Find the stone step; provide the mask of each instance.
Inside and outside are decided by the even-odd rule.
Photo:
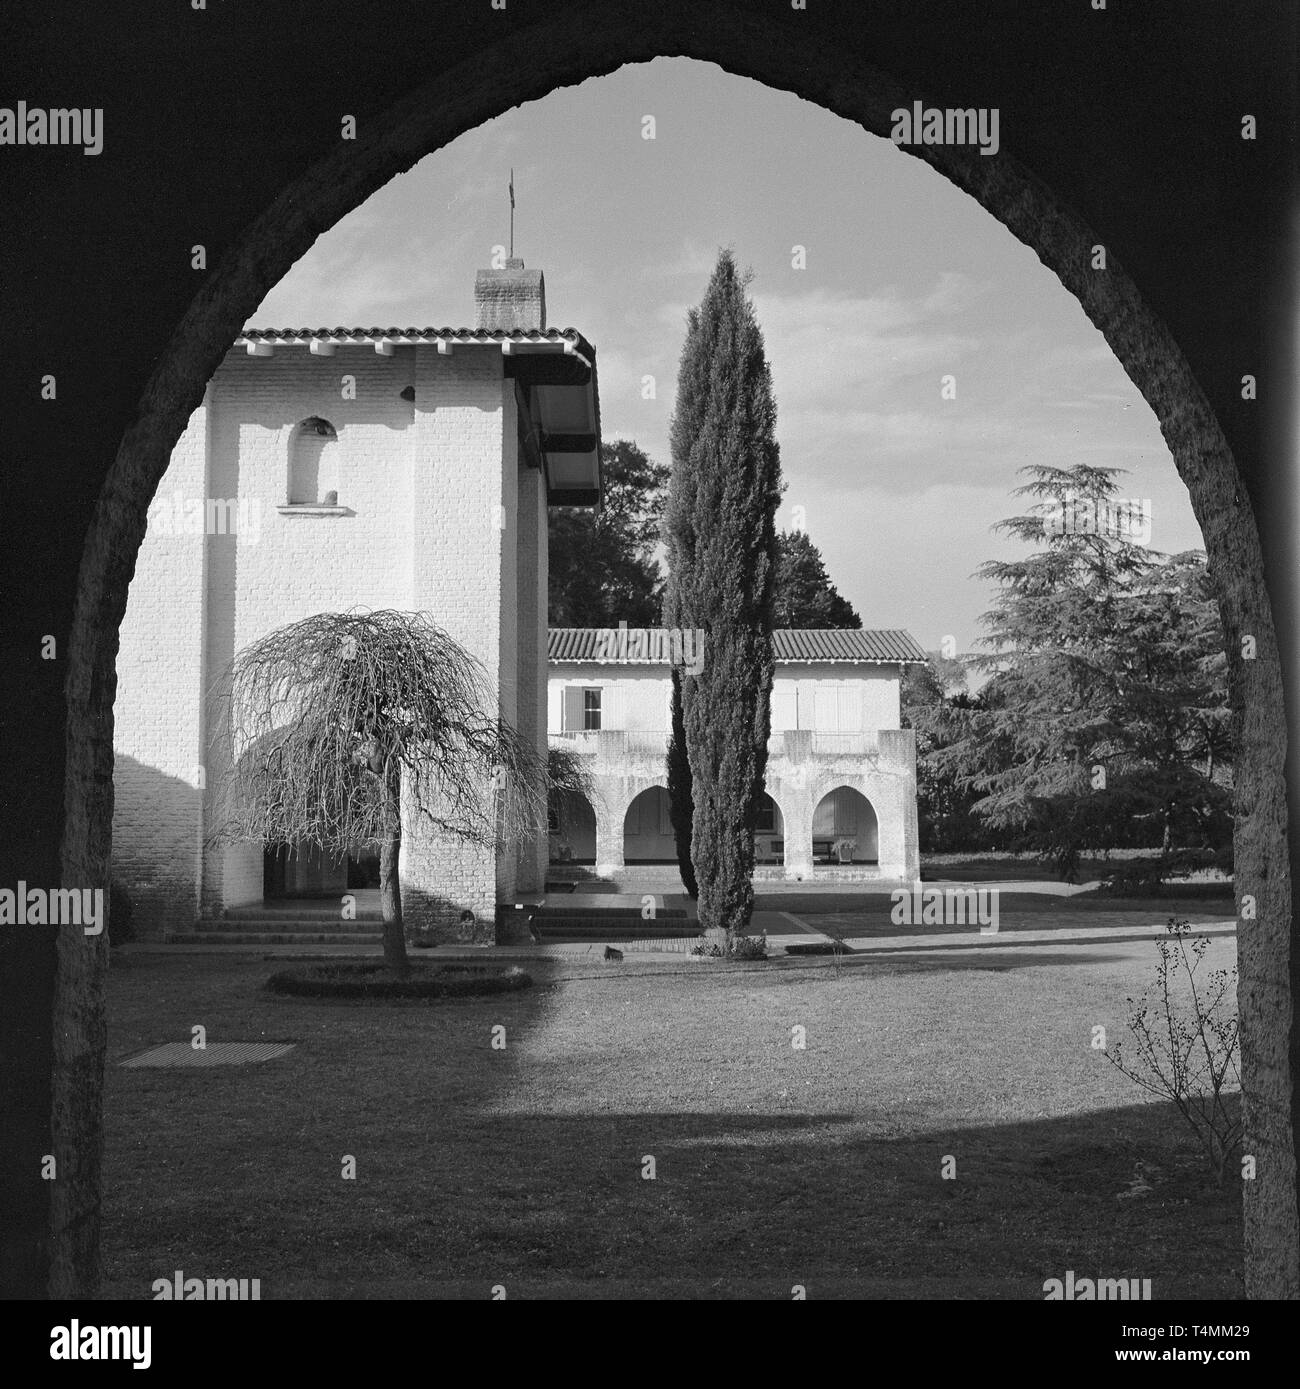
[[[697,937],[702,933],[698,923],[683,916],[679,920],[665,920],[663,916],[645,920],[630,920],[625,918],[555,917],[534,920],[533,928],[539,939],[545,941],[594,941],[624,939],[667,939]]]
[[[294,936],[317,931],[325,931],[335,935],[374,935],[383,929],[383,921],[340,921],[338,917],[291,917],[285,921],[250,921],[222,919],[218,921],[200,921],[195,931],[204,936],[225,936],[232,932],[253,935],[270,932],[274,935]]]
[[[339,908],[313,908],[306,906],[282,910],[271,910],[256,908],[227,909],[221,917],[211,919],[215,924],[226,923],[253,924],[274,926],[296,922],[344,922]],[[382,919],[380,913],[366,908],[356,912],[355,921],[378,925]]]
[[[274,931],[223,930],[169,933],[163,938],[166,944],[205,946],[220,945],[262,946],[267,945],[382,945],[382,936],[378,933],[345,932],[321,930],[315,931],[308,930],[292,932]]]
[[[638,921],[646,919],[641,906],[604,906],[574,902],[572,906],[567,903],[532,909],[535,921],[549,921],[559,919],[626,921]],[[688,916],[687,911],[681,908],[660,907],[656,910],[654,920],[685,920]],[[527,912],[519,913],[526,916]]]

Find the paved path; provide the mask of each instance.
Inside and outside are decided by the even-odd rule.
[[[987,935],[974,928],[950,932],[937,928],[903,934],[875,934],[841,938],[848,953],[862,955],[1035,946],[1088,945],[1161,939],[1165,933],[1164,922],[1133,922],[1132,914],[1114,913],[1128,918],[1127,923],[1097,922],[1095,916],[1086,917],[1075,926],[1036,929],[1031,925]],[[163,954],[184,957],[203,955],[270,957],[381,957],[379,945],[170,945],[143,943],[120,947],[124,956]],[[605,942],[581,942],[521,946],[440,947],[430,950],[411,949],[413,962],[441,960],[601,960],[604,954]],[[767,929],[769,946],[774,955],[783,955],[789,946],[831,939],[815,925],[789,913],[756,913],[752,933]],[[627,957],[688,961],[694,941],[688,940],[618,941],[615,946]],[[1231,919],[1195,923],[1196,934],[1215,937],[1236,935],[1236,922]]]

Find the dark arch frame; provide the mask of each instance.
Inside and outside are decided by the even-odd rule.
[[[320,234],[394,175],[445,143],[523,100],[655,56],[693,56],[804,97],[886,139],[890,112],[916,95],[819,38],[792,45],[786,24],[721,5],[698,8],[688,26],[671,10],[598,24],[584,5],[516,30],[361,124],[359,137],[305,170],[253,221],[208,277],[166,345],[101,491],[85,540],[68,643],[62,878],[67,883],[106,882],[111,831],[112,711],[117,635],[149,505],[175,442],[229,344],[263,296]],[[1300,1291],[1291,1106],[1290,889],[1284,771],[1286,725],[1281,669],[1255,515],[1223,431],[1178,344],[1113,257],[1104,275],[1091,270],[1090,251],[1101,239],[1034,174],[1005,151],[990,160],[963,149],[936,146],[911,150],[978,202],[1035,252],[1075,296],[1152,408],[1192,499],[1217,589],[1242,730],[1236,797],[1238,890],[1254,898],[1257,921],[1240,936],[1241,1012],[1249,1144],[1259,1158],[1259,1177],[1245,1186],[1246,1239],[1272,1281],[1247,1285],[1248,1293],[1295,1296]],[[106,1044],[101,990],[107,943],[92,946],[59,936],[55,986],[53,1133],[56,1154],[79,1155],[83,1170],[97,1171],[100,1084]],[[85,1292],[79,1271],[95,1261],[97,1246],[96,1182],[58,1182],[52,1193],[52,1293]],[[1238,660],[1243,637],[1254,638],[1254,659]]]

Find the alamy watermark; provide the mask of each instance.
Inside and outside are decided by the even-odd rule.
[[[1073,1270],[1067,1270],[1064,1280],[1057,1278],[1050,1278],[1043,1283],[1044,1300],[1151,1300],[1151,1279],[1127,1278],[1076,1278]]]
[[[260,1279],[211,1278],[185,1277],[183,1271],[177,1270],[171,1278],[161,1277],[150,1285],[156,1300],[261,1300]]]
[[[1125,539],[1144,546],[1150,543],[1152,532],[1152,503],[1150,498],[1102,499],[1081,498],[1068,491],[1065,497],[1047,505],[1042,513],[1045,531],[1047,535],[1099,535],[1117,539]]]
[[[891,894],[890,920],[894,925],[907,926],[925,925],[929,926],[980,925],[982,934],[997,934],[999,927],[999,889],[955,888],[937,888],[895,889]]]
[[[995,155],[999,148],[999,108],[928,108],[916,100],[911,109],[897,108],[890,112],[892,124],[890,139],[897,145],[979,145],[981,155]]]
[[[81,145],[86,156],[100,155],[103,147],[103,108],[63,108],[49,109],[29,106],[20,100],[14,108],[0,107],[0,145]]]
[[[46,888],[28,887],[24,880],[19,880],[16,889],[0,888],[0,925],[82,925],[85,935],[94,936],[102,933],[104,922],[104,889]]]
[[[261,507],[258,499],[246,497],[224,499],[207,497],[187,496],[178,490],[170,498],[156,497],[147,511],[150,531],[166,535],[237,535],[251,543],[257,543],[261,532]]]
[[[50,1359],[56,1360],[131,1361],[134,1369],[148,1369],[151,1364],[151,1326],[108,1326],[84,1325],[74,1318],[68,1325],[57,1325],[51,1329]]]
[[[703,670],[706,633],[701,629],[657,628],[629,629],[626,622],[621,622],[617,630],[603,629],[597,637],[595,659],[613,661],[641,661],[666,664],[685,669],[696,676]]]

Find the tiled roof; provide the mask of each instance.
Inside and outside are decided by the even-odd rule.
[[[313,329],[303,328],[248,328],[241,331],[237,341],[276,343],[304,342],[317,339],[369,341],[378,337],[432,342],[442,339],[469,341],[476,340],[572,341],[581,348],[591,349],[582,334],[573,328],[532,329],[528,330],[481,329],[465,327],[385,328],[338,327]]]
[[[780,629],[773,633],[775,661],[873,661],[924,662],[927,654],[907,631],[899,629],[867,629],[803,630]]]
[[[927,655],[906,630],[802,630],[780,629],[773,633],[774,657],[777,662],[810,662],[814,661],[915,663],[925,661]],[[550,628],[548,639],[548,659],[553,662],[603,661],[622,664],[668,664],[672,658],[672,646],[667,628],[628,629]],[[677,660],[681,660],[679,642]]]

